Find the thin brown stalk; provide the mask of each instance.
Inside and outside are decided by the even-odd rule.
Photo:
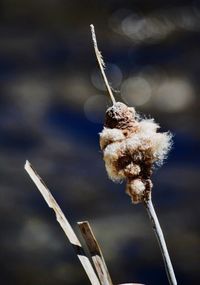
[[[49,207],[53,209],[56,215],[56,218],[72,246],[84,269],[92,285],[100,285],[99,281],[93,268],[90,262],[83,249],[81,244],[72,228],[61,209],[49,190],[43,181],[28,161],[26,161],[25,168],[30,177],[33,181],[42,195]]]
[[[110,97],[112,101],[113,104],[116,103],[115,99],[110,86],[105,73],[105,63],[104,63],[102,55],[98,48],[96,36],[95,32],[94,25],[91,24],[90,26],[92,35],[93,45],[94,43],[94,48],[96,56],[100,69],[101,73],[107,89]]]
[[[79,227],[83,237],[85,241],[92,258],[97,273],[101,284],[104,285],[113,285],[110,275],[108,271],[102,252],[98,243],[95,237],[90,225],[88,221],[81,221],[83,222],[78,222]]]

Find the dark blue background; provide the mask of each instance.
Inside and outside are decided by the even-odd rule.
[[[155,103],[153,95],[148,103],[137,107],[138,112],[155,117],[164,130],[170,130],[174,135],[173,148],[167,161],[162,168],[155,170],[153,181],[154,185],[153,198],[166,238],[179,285],[198,284],[199,276],[199,237],[198,233],[200,148],[199,122],[200,90],[199,78],[200,70],[200,13],[198,1],[88,1],[62,1],[57,0],[23,1],[2,0],[0,6],[0,228],[0,276],[1,284],[30,284],[60,285],[65,284],[90,284],[78,260],[51,212],[23,169],[25,160],[29,159],[48,185],[77,232],[76,222],[88,219],[103,250],[114,284],[129,282],[136,282],[152,285],[168,284],[160,252],[146,213],[142,205],[133,206],[124,191],[125,184],[116,185],[108,180],[99,147],[98,134],[102,130],[105,107],[111,105],[104,92],[99,90],[92,84],[91,75],[96,68],[96,64],[89,27],[92,22],[95,26],[100,47],[107,62],[117,65],[123,74],[122,83],[130,76],[137,76],[150,67],[157,75],[162,71],[164,80],[171,82],[174,78],[181,78],[190,84],[193,91],[193,101],[181,109],[170,111]],[[183,19],[196,17],[196,26],[190,29],[177,27],[162,38],[151,39],[147,37],[138,42],[116,31],[110,23],[114,14],[125,8],[128,14],[135,13],[145,18],[156,16],[163,14],[173,22],[172,12],[178,20],[182,12]],[[95,109],[85,109],[86,103],[93,95],[102,95],[106,103],[101,106],[96,102]],[[88,119],[87,112],[95,119],[97,124]],[[117,92],[116,97],[122,100]]]

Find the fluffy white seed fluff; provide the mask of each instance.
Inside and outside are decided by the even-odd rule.
[[[109,176],[113,181],[118,182],[124,179],[127,179],[127,190],[132,197],[135,203],[141,201],[141,195],[145,190],[146,185],[150,182],[145,184],[144,180],[149,181],[149,177],[143,177],[144,165],[152,166],[154,164],[161,165],[163,161],[166,157],[171,147],[171,134],[167,132],[163,133],[158,133],[159,125],[155,123],[153,119],[145,119],[139,120],[134,108],[130,108],[122,103],[118,102],[107,110],[107,114],[109,115],[107,119],[107,125],[100,134],[100,146],[103,151],[104,159],[107,172]],[[110,117],[111,119],[111,123],[109,122]],[[111,128],[108,125],[111,124]]]
[[[100,134],[101,139],[100,140],[100,145],[101,149],[103,149],[109,144],[113,142],[120,141],[124,139],[125,139],[125,137],[122,131],[123,130],[117,129],[115,128],[111,129],[104,127],[103,131]]]
[[[143,183],[140,179],[135,179],[131,184],[131,188],[132,188],[134,192],[138,193],[142,193],[144,191],[145,187]]]
[[[167,132],[163,133],[157,133],[159,126],[152,120],[142,120],[139,124],[139,128],[138,132],[134,133],[128,138],[125,137],[122,130],[118,129],[114,129],[104,128],[100,135],[100,145],[104,152],[104,158],[107,172],[110,178],[114,181],[119,181],[123,178],[122,171],[118,171],[115,166],[115,164],[121,154],[122,156],[125,151],[127,151],[133,156],[134,154],[142,159],[142,155],[140,156],[142,151],[148,150],[152,158],[152,162],[154,162],[158,165],[161,165],[167,154],[171,146],[171,134]]]

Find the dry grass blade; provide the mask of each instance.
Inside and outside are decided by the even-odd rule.
[[[113,284],[104,259],[102,252],[98,243],[96,239],[89,223],[90,222],[84,221],[82,222],[78,222],[79,227],[83,237],[86,243],[90,253],[100,281],[102,285],[111,285]]]
[[[96,56],[100,69],[101,73],[107,89],[113,104],[116,103],[115,99],[110,86],[107,79],[104,69],[105,67],[105,63],[104,63],[102,55],[98,48],[96,36],[94,26],[91,24],[90,26],[92,35],[93,45],[94,43],[94,48]]]
[[[27,162],[26,160],[25,169],[37,187],[40,192],[47,203],[49,207],[53,209],[56,215],[56,218],[58,222],[68,238],[75,251],[92,285],[100,285],[99,281],[94,270],[92,266],[81,245],[81,244],[72,228],[56,201],[47,187],[43,181],[40,177],[36,172],[28,161]]]

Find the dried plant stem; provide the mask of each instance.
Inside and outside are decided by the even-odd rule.
[[[96,36],[94,27],[92,24],[90,25],[92,36],[94,47],[95,52],[96,56],[100,69],[101,73],[107,89],[113,104],[116,103],[115,99],[110,86],[107,79],[104,69],[105,68],[105,64],[103,60],[103,58],[101,54],[101,53],[98,48]]]
[[[25,169],[37,187],[40,192],[47,203],[49,207],[53,209],[56,215],[56,218],[58,222],[68,238],[75,251],[75,252],[79,259],[92,285],[100,285],[99,281],[94,270],[92,266],[81,245],[81,244],[72,228],[61,209],[54,198],[49,190],[43,181],[37,173],[32,167],[30,163],[26,160]]]
[[[145,201],[144,204],[147,211],[150,219],[153,226],[153,229],[157,238],[160,248],[163,258],[167,275],[168,276],[169,284],[172,285],[177,285],[177,283],[175,275],[173,268],[168,251],[166,244],[161,227],[160,226],[155,210],[151,199]]]
[[[102,252],[98,243],[96,239],[88,221],[81,221],[83,222],[78,222],[79,227],[83,237],[87,245],[88,249],[90,253],[95,267],[101,284],[104,285],[111,285],[113,284],[104,259]]]

